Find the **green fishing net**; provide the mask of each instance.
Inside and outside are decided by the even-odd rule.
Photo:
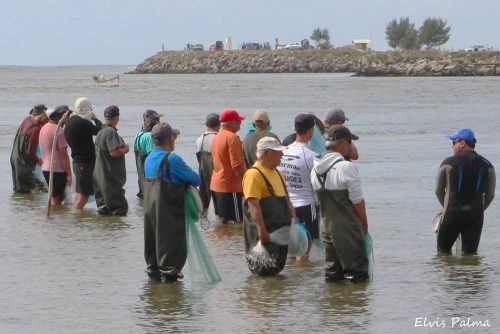
[[[368,270],[369,276],[369,281],[373,281],[373,267],[374,263],[373,246],[373,242],[370,234],[367,231],[364,236],[365,246],[366,252],[369,262],[369,266]]]
[[[185,207],[186,235],[188,251],[188,262],[192,271],[201,271],[206,279],[209,283],[216,283],[222,280],[216,268],[213,260],[209,253],[205,244],[197,228],[196,224],[200,219],[203,209],[200,205],[201,201],[198,193],[196,189],[190,186],[184,193]]]
[[[300,223],[292,222],[290,229],[290,241],[288,245],[288,256],[294,256],[298,257],[303,256],[307,254],[308,245],[309,241],[308,232],[304,224],[305,223]]]

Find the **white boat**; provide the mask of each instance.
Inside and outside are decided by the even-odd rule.
[[[113,76],[115,77],[107,78],[102,74],[97,76],[93,76],[93,78],[97,86],[105,86],[110,87],[115,86],[119,86],[119,75]]]

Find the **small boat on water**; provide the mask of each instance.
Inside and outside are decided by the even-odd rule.
[[[105,86],[110,87],[115,86],[119,86],[119,75],[109,78],[106,78],[106,76],[101,74],[102,75],[94,76],[93,75],[93,80],[94,80],[97,86]]]

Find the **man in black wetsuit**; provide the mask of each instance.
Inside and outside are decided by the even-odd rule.
[[[463,254],[476,254],[480,239],[483,224],[484,212],[494,198],[496,178],[494,169],[491,163],[475,151],[476,138],[471,129],[460,129],[455,134],[446,136],[453,141],[452,147],[454,155],[445,159],[441,164],[438,174],[436,188],[436,195],[443,208],[443,219],[438,231],[437,242],[437,248],[439,252],[449,253],[458,236],[461,235]]]

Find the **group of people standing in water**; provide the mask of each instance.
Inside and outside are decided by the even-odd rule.
[[[211,201],[219,224],[242,224],[245,250],[248,255],[260,241],[274,262],[272,268],[250,269],[254,274],[275,275],[283,269],[287,261],[308,261],[313,239],[321,239],[324,251],[326,281],[366,282],[369,277],[369,263],[365,245],[368,223],[361,181],[355,161],[360,156],[354,142],[360,138],[343,125],[348,119],[342,109],[336,108],[328,111],[323,121],[311,114],[298,114],[294,120],[294,132],[281,141],[273,132],[269,114],[259,109],[253,114],[248,133],[242,142],[237,134],[245,118],[232,108],[206,117],[206,130],[194,143],[199,166],[197,174],[175,152],[175,142],[181,131],[160,120],[163,115],[148,109],[143,115],[143,125],[133,142],[138,178],[138,197],[143,199],[146,273],[152,280],[173,281],[183,277],[182,269],[187,259],[184,194],[188,186],[198,187],[205,218]],[[123,187],[126,181],[125,156],[130,149],[116,130],[121,115],[117,105],[104,108],[104,124],[99,120],[89,99],[82,97],[75,101],[74,111],[64,104],[52,110],[42,105],[35,105],[16,133],[11,158],[14,192],[29,193],[37,187],[35,168],[40,164],[47,184],[52,174],[52,204],[61,204],[68,187],[75,183],[75,209],[83,209],[91,197],[95,196],[98,214],[121,216],[127,215],[128,205]],[[436,193],[443,210],[437,229],[437,251],[448,253],[460,234],[464,255],[477,253],[483,222],[483,213],[494,198],[496,180],[493,165],[475,151],[476,138],[471,129],[461,129],[447,137],[453,141],[453,155],[443,161],[438,173]],[[288,246],[272,242],[271,233],[300,222],[304,223],[310,241],[304,255],[298,257],[288,256]],[[68,145],[71,149],[72,165],[67,150]],[[42,153],[37,155],[38,146]]]

